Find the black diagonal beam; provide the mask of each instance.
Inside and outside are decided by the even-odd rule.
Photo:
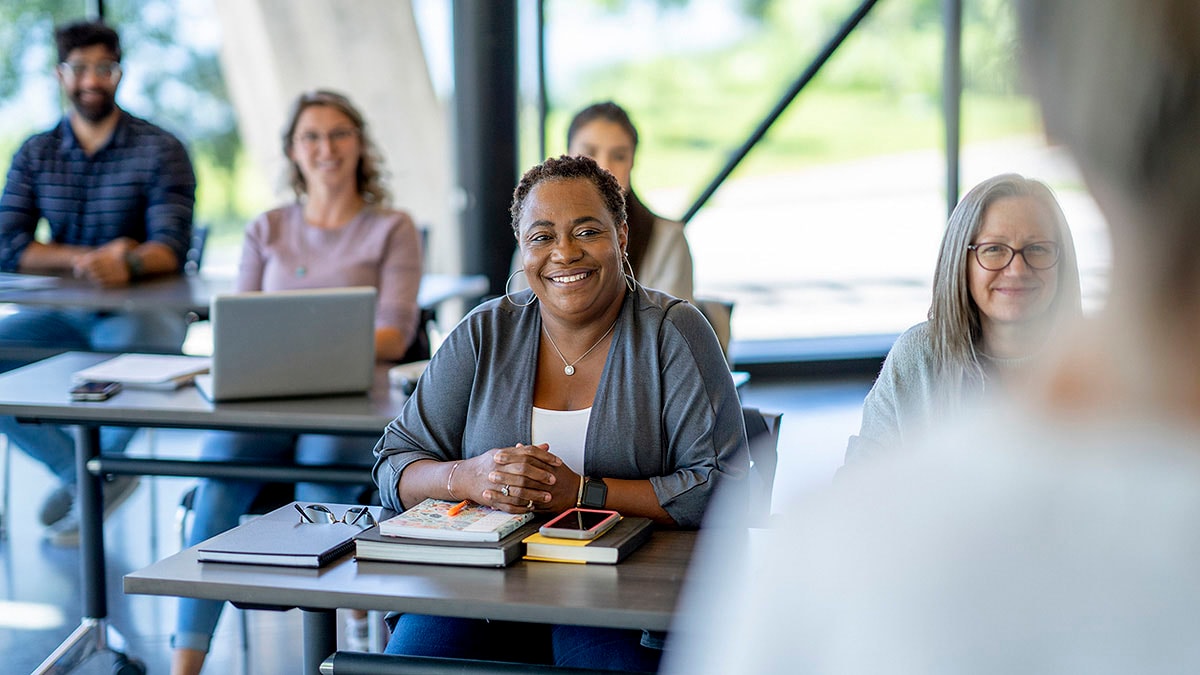
[[[815,76],[850,34],[876,4],[878,0],[864,0],[859,6],[846,20],[799,77],[795,80],[773,108],[743,144],[730,157],[726,164],[707,186],[681,219],[685,224],[689,222],[760,140],[801,91]]]
[[[943,0],[944,42],[943,85],[943,111],[945,134],[947,215],[952,213],[958,201],[960,174],[961,113],[962,75],[961,61],[962,15],[963,5],[962,0]]]

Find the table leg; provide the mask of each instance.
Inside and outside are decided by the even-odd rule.
[[[87,466],[89,461],[99,456],[99,426],[81,426],[77,428],[76,442],[77,494],[76,498],[80,530],[80,553],[83,602],[83,618],[79,627],[33,672],[37,675],[68,673],[100,651],[116,652],[113,647],[121,648],[124,639],[106,623],[107,609],[107,596],[103,536],[102,478],[89,472]]]
[[[337,627],[336,610],[330,609],[308,609],[302,608],[304,649],[303,668],[304,675],[320,675],[320,664],[336,651]]]
[[[77,504],[80,521],[80,558],[81,562],[84,618],[104,619],[107,615],[106,573],[104,553],[103,530],[102,477],[88,472],[87,463],[100,455],[100,427],[80,425],[77,429],[76,465],[77,475]]]

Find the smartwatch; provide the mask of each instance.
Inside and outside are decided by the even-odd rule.
[[[141,278],[144,274],[144,263],[140,256],[133,250],[125,252],[124,261],[127,267],[130,279],[135,280]]]
[[[602,479],[586,477],[583,480],[582,490],[578,502],[578,506],[592,508],[604,508],[606,501],[608,488]]]

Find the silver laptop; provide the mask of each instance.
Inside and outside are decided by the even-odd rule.
[[[207,398],[214,401],[366,392],[372,386],[374,365],[374,329],[376,289],[372,287],[350,287],[291,291],[255,292],[216,295],[212,300],[210,316],[213,334],[213,355],[210,375],[196,377],[196,385]]]

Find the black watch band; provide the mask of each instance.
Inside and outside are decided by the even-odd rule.
[[[127,267],[130,279],[135,280],[144,276],[144,264],[139,254],[132,250],[125,253],[124,260]]]
[[[590,508],[604,508],[606,504],[608,487],[601,478],[584,477],[583,483],[578,506]]]

